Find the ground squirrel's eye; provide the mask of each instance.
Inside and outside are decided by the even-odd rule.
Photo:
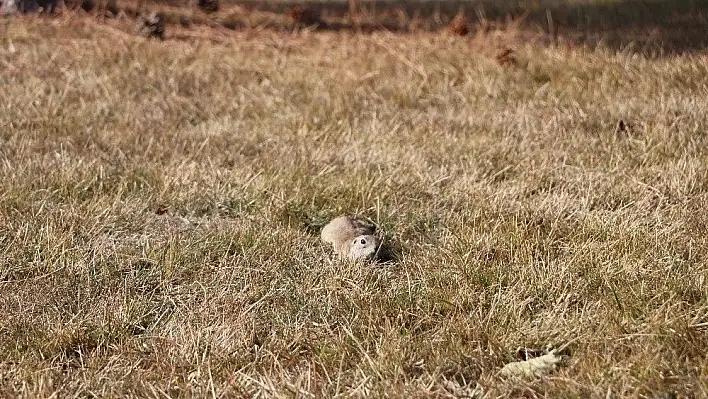
[[[360,243],[363,245],[367,244],[366,243],[366,240],[365,239],[361,239]]]

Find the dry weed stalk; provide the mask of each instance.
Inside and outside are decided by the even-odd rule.
[[[347,5],[348,3],[348,14],[347,16],[350,24],[351,24],[358,30],[360,30],[361,24],[361,9],[360,0],[348,0]]]

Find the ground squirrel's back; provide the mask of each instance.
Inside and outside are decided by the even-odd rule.
[[[374,227],[362,221],[348,216],[340,216],[331,221],[322,229],[321,236],[323,241],[334,244],[348,241],[359,235],[369,235],[374,233]]]
[[[375,230],[373,226],[361,220],[347,216],[340,216],[329,222],[321,231],[321,239],[325,242],[333,245],[335,251],[341,254],[347,254],[352,244],[352,240],[359,236],[369,236],[373,234]]]

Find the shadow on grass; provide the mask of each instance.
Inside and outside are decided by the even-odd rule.
[[[473,35],[479,30],[514,28],[531,33],[551,42],[556,41],[573,45],[603,46],[613,50],[621,50],[653,56],[698,52],[708,49],[708,0],[434,0],[359,0],[358,13],[350,19],[348,0],[221,0],[221,7],[228,11],[230,6],[238,11],[216,18],[200,12],[181,15],[183,9],[193,9],[194,0],[138,0],[138,9],[124,6],[132,0],[124,0],[118,4],[128,15],[136,15],[143,6],[149,8],[153,5],[170,6],[171,11],[164,14],[167,24],[220,26],[235,30],[255,27],[286,31],[306,27],[316,30],[370,32],[381,31],[403,32],[426,31],[436,32],[445,29],[456,16],[462,16],[466,26],[461,31]],[[98,4],[98,0],[63,0],[68,4],[76,2]],[[16,0],[36,4],[57,0]]]
[[[708,1],[696,0],[619,0],[612,2],[595,0],[589,1],[554,0],[545,1],[471,0],[428,1],[420,0],[387,0],[378,2],[360,1],[360,30],[364,32],[383,30],[402,32],[417,30],[436,31],[444,28],[458,13],[462,13],[473,27],[494,24],[501,26],[507,21],[522,18],[522,27],[544,32],[551,40],[560,37],[574,44],[603,45],[613,49],[623,49],[630,46],[632,50],[657,55],[701,51],[708,48]],[[304,6],[313,14],[322,16],[322,20],[338,20],[343,22],[321,24],[320,29],[340,30],[355,28],[348,18],[348,5],[346,1],[298,1],[226,0],[225,4],[241,6],[246,9],[282,13]]]

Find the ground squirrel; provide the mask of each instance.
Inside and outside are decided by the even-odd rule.
[[[362,220],[347,216],[340,216],[329,222],[321,231],[321,239],[325,242],[333,245],[334,249],[341,257],[355,260],[362,259],[370,259],[376,256],[381,242],[379,238],[373,235],[375,229],[374,226]]]

